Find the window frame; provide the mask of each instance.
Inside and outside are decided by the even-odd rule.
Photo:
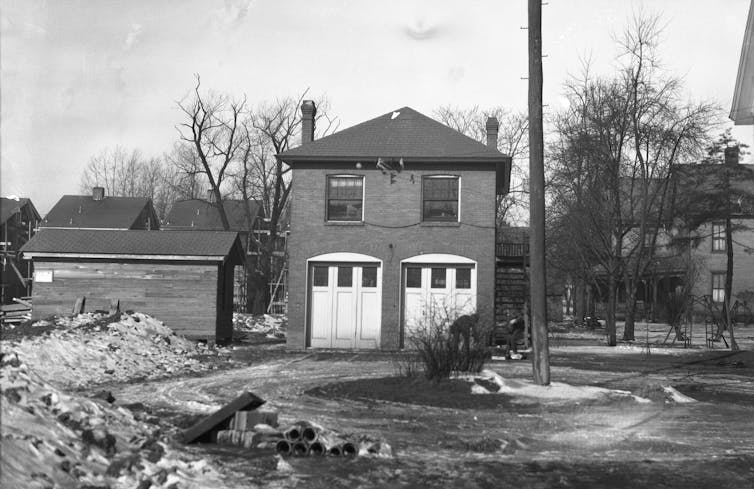
[[[725,303],[725,292],[726,272],[713,271],[711,274],[711,298],[713,302],[718,303]],[[719,279],[721,282],[717,288],[716,286],[716,279]],[[719,297],[721,296],[723,300],[717,300],[715,296]]]
[[[420,208],[422,222],[427,222],[431,223],[440,222],[460,222],[461,210],[461,175],[456,175],[443,174],[439,175],[422,175],[421,196],[421,210]],[[455,180],[457,185],[456,214],[455,218],[433,218],[425,215],[425,203],[427,200],[425,197],[425,181],[440,180],[443,179],[448,180]],[[431,199],[431,201],[438,202],[452,202],[447,199],[440,200],[436,199]]]
[[[711,251],[714,253],[721,253],[726,252],[725,223],[720,222],[713,222],[711,225]]]
[[[325,201],[325,222],[348,223],[364,223],[365,207],[365,175],[353,174],[333,174],[326,176]],[[361,213],[359,217],[354,219],[334,219],[330,218],[330,190],[331,188],[330,184],[331,180],[336,178],[360,179],[361,183]],[[344,200],[342,199],[332,199],[335,200]]]

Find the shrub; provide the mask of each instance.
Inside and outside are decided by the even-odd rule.
[[[490,356],[489,343],[492,331],[491,326],[480,324],[476,315],[459,316],[457,313],[443,311],[433,314],[430,318],[413,329],[408,335],[409,343],[416,351],[416,355],[423,366],[425,376],[430,380],[441,380],[449,378],[452,374],[466,371],[475,373],[480,371]]]

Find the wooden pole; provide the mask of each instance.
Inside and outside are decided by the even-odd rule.
[[[541,0],[528,0],[529,89],[528,94],[529,121],[530,177],[530,280],[533,378],[536,384],[549,386],[550,380],[548,334],[546,312],[545,230],[544,161],[542,98],[543,74],[542,65]]]

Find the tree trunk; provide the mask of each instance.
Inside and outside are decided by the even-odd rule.
[[[608,346],[616,346],[617,342],[616,331],[616,319],[617,297],[617,281],[612,271],[608,276],[608,302],[606,310],[606,324],[607,342]]]
[[[732,222],[729,212],[725,222],[726,256],[726,276],[724,294],[723,321],[725,326],[729,333],[731,350],[740,350],[735,340],[733,328],[733,317],[731,317],[732,284],[733,278],[733,266],[734,262],[733,257]]]

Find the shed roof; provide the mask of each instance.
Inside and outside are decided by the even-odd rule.
[[[276,156],[286,162],[325,160],[343,160],[389,158],[402,158],[418,161],[490,162],[504,161],[507,157],[494,148],[489,147],[409,107],[404,107],[290,150]]]
[[[152,217],[152,225],[159,228],[159,221],[149,198],[137,197],[106,197],[100,200],[95,200],[89,195],[65,195],[55,204],[39,227],[75,228],[128,229],[135,225],[142,212],[148,207]]]
[[[28,206],[28,210],[31,212],[35,219],[40,220],[41,217],[29,198],[21,198],[17,199],[11,198],[4,198],[4,197],[0,199],[0,224],[4,224],[12,216],[23,209],[23,208]]]
[[[199,231],[167,231],[121,230],[57,229],[40,229],[34,237],[20,249],[24,258],[45,257],[97,258],[140,260],[211,261],[223,261],[229,257],[235,262],[242,260],[243,253],[237,232]]]
[[[164,228],[169,229],[223,230],[219,212],[216,205],[204,200],[193,199],[176,202],[172,207],[169,213]],[[241,200],[224,200],[223,205],[230,225],[230,229],[234,231],[251,231],[246,217],[246,202]],[[249,201],[249,209],[252,219],[252,228],[257,218],[261,217],[262,209],[258,202]]]

